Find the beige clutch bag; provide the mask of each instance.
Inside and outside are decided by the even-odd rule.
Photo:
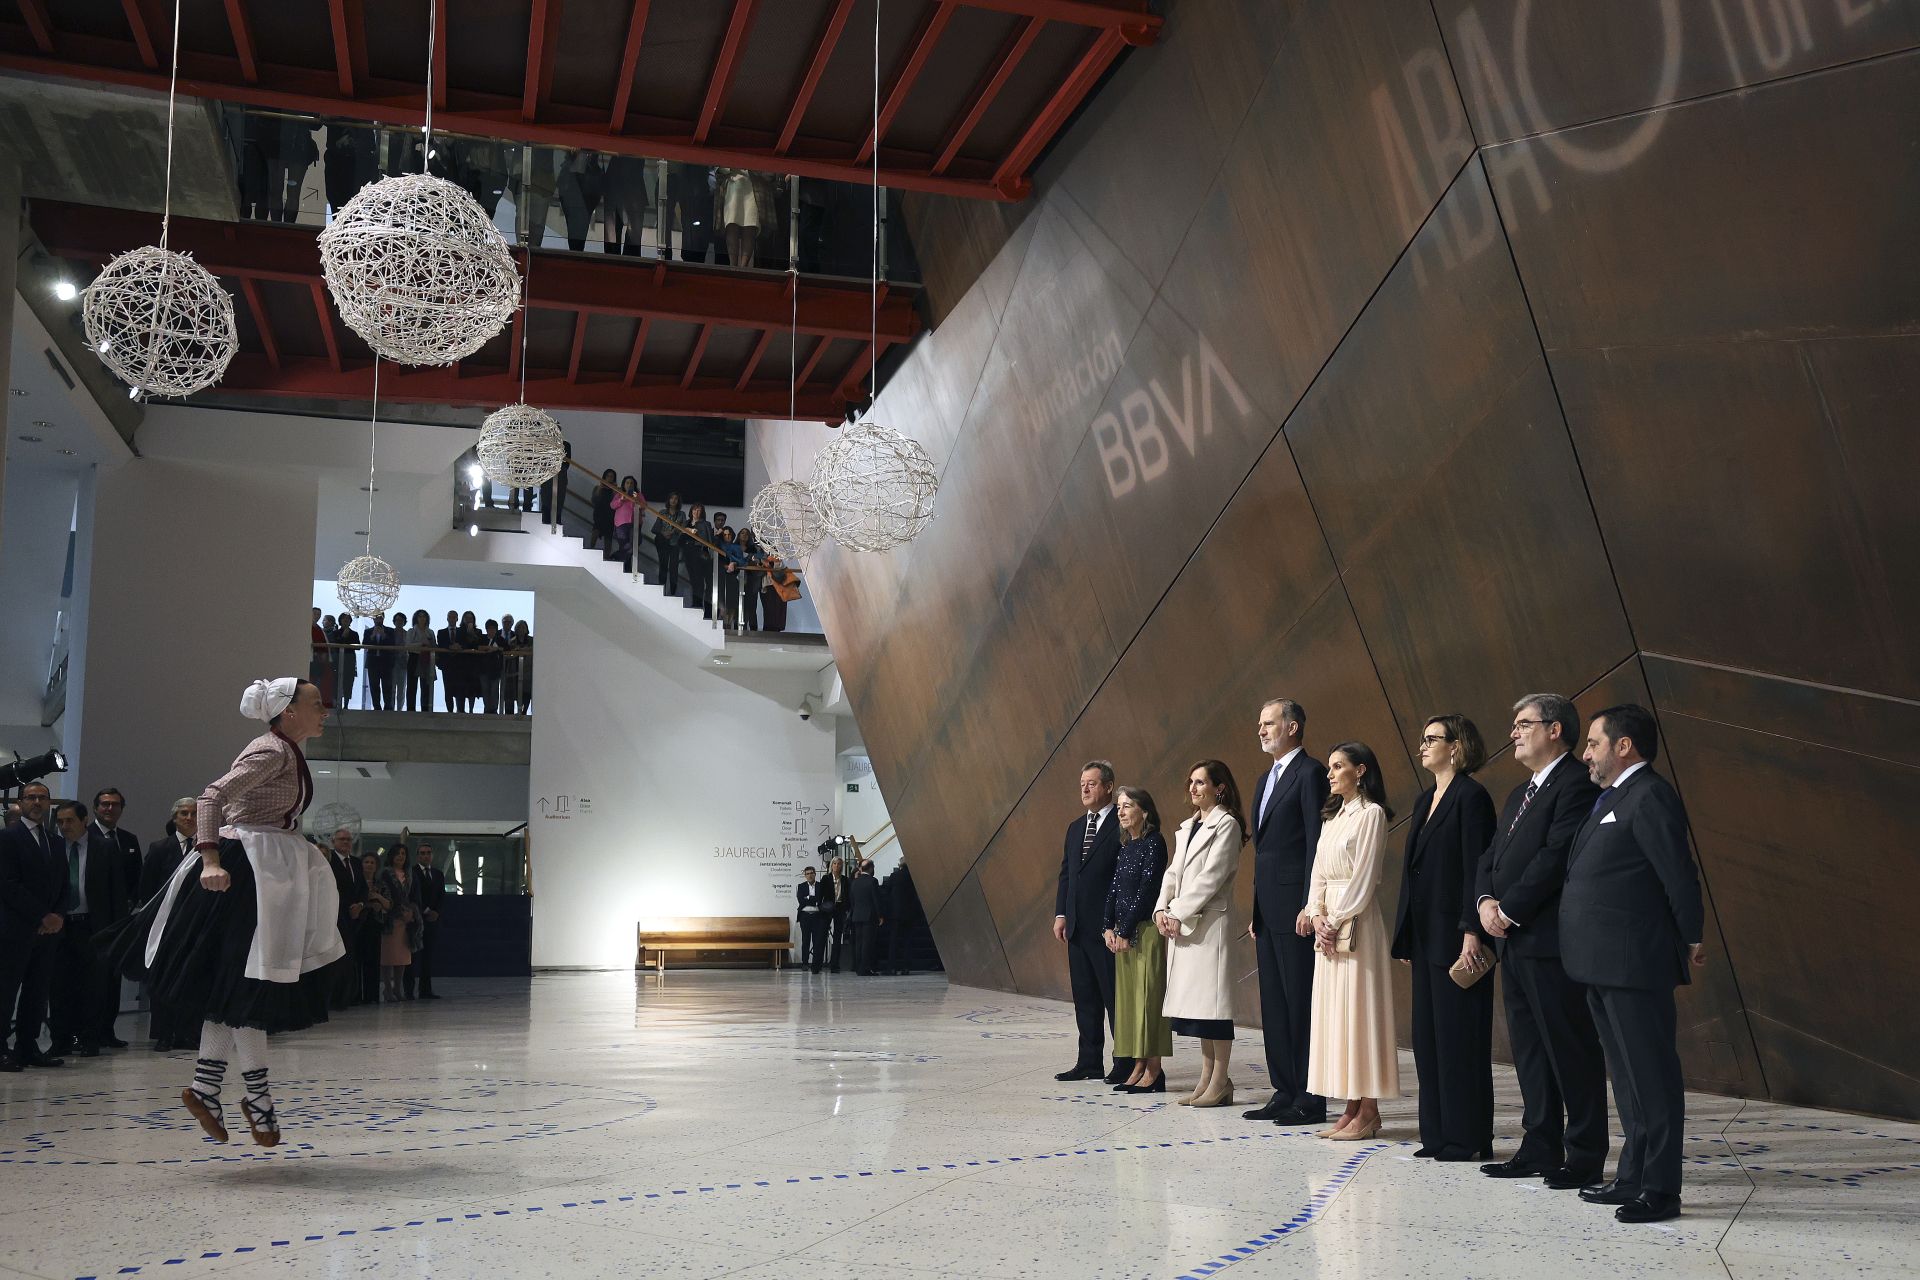
[[[1457,960],[1448,970],[1449,976],[1457,986],[1464,990],[1472,987],[1493,971],[1494,965],[1493,957],[1484,949],[1480,954],[1477,961]]]

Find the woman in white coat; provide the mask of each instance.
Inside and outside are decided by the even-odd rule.
[[[1155,929],[1169,941],[1164,1011],[1175,1033],[1199,1038],[1204,1068],[1192,1093],[1178,1100],[1180,1105],[1211,1107],[1232,1105],[1234,1092],[1228,1074],[1233,1038],[1230,942],[1233,936],[1229,921],[1233,883],[1246,839],[1240,794],[1228,767],[1218,760],[1205,760],[1189,771],[1188,792],[1195,814],[1176,831],[1175,850],[1162,883],[1154,917]]]

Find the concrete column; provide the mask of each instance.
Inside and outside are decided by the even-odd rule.
[[[0,389],[10,389],[14,307],[16,303],[17,266],[20,246],[22,216],[18,167],[11,159],[0,157],[0,300],[4,300],[4,306],[0,306]],[[6,433],[0,436],[0,503],[4,503],[5,481],[5,441],[11,441],[11,409],[14,398],[9,392],[0,406],[0,429]]]

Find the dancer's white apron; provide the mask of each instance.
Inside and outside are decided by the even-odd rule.
[[[257,890],[257,921],[243,976],[260,981],[289,983],[340,958],[345,951],[338,927],[338,889],[331,870],[308,842],[296,832],[268,826],[246,825],[222,827],[220,836],[238,840],[248,855]],[[146,942],[145,963],[151,967],[177,899],[188,876],[199,877],[203,860],[197,855],[183,860],[170,880]]]

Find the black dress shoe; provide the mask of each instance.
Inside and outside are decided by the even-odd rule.
[[[1413,1158],[1425,1158],[1430,1159],[1435,1157],[1437,1153],[1437,1149],[1422,1146],[1412,1153]]]
[[[97,1046],[89,1044],[81,1045],[74,1051],[79,1058],[96,1058],[101,1056],[101,1049]]]
[[[1295,1107],[1290,1107],[1276,1114],[1272,1121],[1275,1125],[1281,1127],[1299,1127],[1323,1124],[1327,1118],[1323,1110],[1318,1116]]]
[[[1549,1189],[1559,1190],[1580,1189],[1596,1185],[1602,1178],[1603,1170],[1577,1170],[1570,1167],[1563,1167],[1548,1171],[1543,1176],[1543,1181]]]
[[[167,1053],[173,1051],[173,1042],[167,1037],[158,1037],[153,1042],[151,1048],[155,1053]]]
[[[1054,1077],[1057,1081],[1068,1082],[1099,1079],[1103,1078],[1103,1072],[1096,1066],[1077,1066],[1069,1071],[1058,1073]]]
[[[0,1051],[0,1072],[9,1073],[18,1073],[24,1069],[22,1065],[14,1055],[8,1052]]]
[[[102,1047],[117,1049],[121,1049],[129,1047],[129,1042],[114,1036],[109,1036],[101,1041]]]
[[[21,1052],[16,1055],[19,1062],[25,1067],[38,1068],[58,1068],[66,1065],[63,1057],[42,1053],[36,1049],[30,1052]]]
[[[420,999],[436,1000],[442,998],[437,993],[427,992],[421,995]]]
[[[1486,1152],[1475,1152],[1455,1147],[1443,1147],[1435,1150],[1432,1157],[1436,1162],[1457,1163],[1474,1162],[1485,1158]]]
[[[1123,1084],[1131,1077],[1135,1064],[1132,1059],[1115,1057],[1111,1070],[1103,1077],[1108,1084]]]
[[[1581,1188],[1578,1194],[1580,1199],[1589,1203],[1605,1205],[1623,1206],[1640,1198],[1640,1192],[1637,1188],[1621,1185],[1617,1179]]]
[[[1500,1179],[1516,1179],[1540,1176],[1552,1171],[1549,1167],[1542,1166],[1521,1161],[1517,1158],[1511,1158],[1505,1161],[1480,1165],[1480,1171],[1487,1176]]]
[[[1616,1208],[1614,1217],[1622,1223],[1648,1223],[1664,1221],[1680,1216],[1681,1200],[1677,1194],[1654,1192],[1650,1191]]]
[[[1272,1121],[1282,1114],[1292,1109],[1291,1103],[1281,1098],[1276,1094],[1268,1102],[1259,1108],[1243,1112],[1243,1119],[1254,1121]]]
[[[1124,1085],[1119,1087],[1119,1091],[1130,1094],[1166,1093],[1166,1078],[1163,1071],[1151,1084],[1139,1085]]]
[[[57,1038],[50,1043],[47,1053],[53,1056],[63,1056],[74,1051],[75,1043],[72,1039]]]

